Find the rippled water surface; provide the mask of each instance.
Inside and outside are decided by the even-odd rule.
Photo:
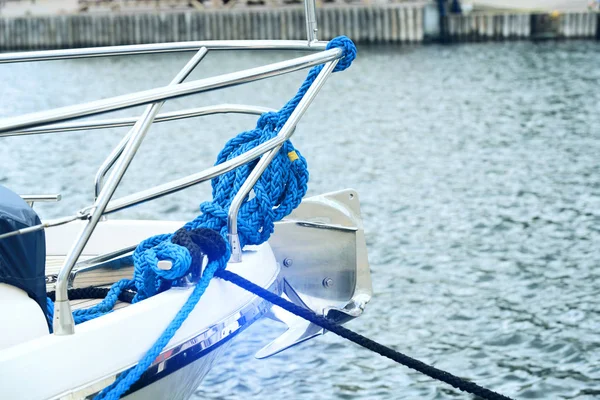
[[[401,351],[516,398],[592,399],[600,396],[600,164],[600,45],[593,42],[552,43],[548,42],[402,48],[359,48],[359,57],[350,70],[333,75],[299,127],[294,142],[308,159],[311,176],[309,195],[353,186],[359,193],[366,226],[375,295],[364,316],[350,324],[350,328]],[[252,354],[283,330],[273,322],[262,321],[243,333],[198,389],[197,398],[255,399],[262,398],[326,399],[447,399],[467,396],[329,334],[267,360],[256,361]],[[0,66],[0,116],[9,116],[166,85],[191,55],[183,54],[65,61]],[[91,202],[94,172],[126,131],[122,129],[0,139],[0,182],[21,193],[63,193],[63,202],[36,207],[44,218],[68,214]],[[255,118],[222,116],[160,124],[153,128],[118,192],[119,196],[208,167],[227,138],[254,125]],[[165,111],[224,102],[241,102],[278,107],[294,94],[306,72],[299,72],[285,77],[171,101]],[[201,186],[119,214],[116,218],[193,219],[199,203],[210,196],[209,186]],[[190,80],[283,59],[280,53],[209,54]],[[118,115],[140,115],[139,108]]]

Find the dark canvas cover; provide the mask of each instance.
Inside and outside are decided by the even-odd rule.
[[[4,239],[0,239],[0,282],[15,286],[27,292],[29,296],[37,302],[45,313],[46,303],[45,274],[45,257],[46,253],[45,240],[45,234],[43,229],[35,232],[14,236]],[[30,206],[16,194],[0,184],[0,234],[40,224],[40,219]]]

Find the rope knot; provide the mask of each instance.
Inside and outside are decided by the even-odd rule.
[[[164,241],[144,252],[144,256],[156,275],[161,278],[167,280],[172,280],[177,279],[185,275],[190,267],[192,261],[191,254],[183,247]],[[171,261],[172,265],[171,270],[161,270],[158,266],[158,260],[166,260]],[[161,286],[162,282],[158,282],[157,289]]]
[[[355,45],[349,37],[341,35],[328,42],[327,48],[328,50],[334,48],[341,48],[343,52],[343,58],[340,59],[334,70],[334,72],[342,71],[348,68],[352,63],[356,57],[357,53],[357,49]]]
[[[187,248],[192,258],[192,265],[201,267],[203,255],[206,255],[209,261],[215,261],[225,256],[227,250],[227,246],[223,237],[217,232],[211,229],[203,228],[198,228],[188,231],[184,227],[175,232],[171,240],[173,243]]]
[[[279,120],[279,114],[271,111],[261,114],[257,122],[257,128],[262,130],[267,129],[273,132],[277,127]]]

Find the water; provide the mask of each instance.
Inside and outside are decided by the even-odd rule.
[[[361,195],[375,295],[364,316],[349,325],[352,329],[410,355],[516,398],[591,399],[600,396],[600,323],[597,300],[600,289],[600,112],[600,44],[592,42],[552,42],[389,48],[359,47],[359,57],[351,70],[332,76],[301,124],[294,142],[308,159],[311,176],[309,195],[353,186]],[[282,328],[267,320],[248,329],[215,367],[197,392],[197,399],[293,398],[298,399],[453,399],[467,396],[329,334],[267,360],[254,360],[253,353],[280,333]],[[8,116],[165,85],[185,63],[190,54],[83,60],[0,66],[0,115]],[[43,217],[63,216],[91,202],[94,172],[125,130],[114,130],[2,139],[0,182],[21,193],[63,193],[63,202],[36,207]],[[152,130],[117,195],[122,195],[208,167],[227,138],[253,125],[253,117],[214,117],[158,125]],[[242,102],[278,107],[294,94],[304,72],[268,81],[168,102],[165,111],[223,102]],[[197,205],[210,195],[208,184],[122,213],[116,217],[191,219],[197,214]],[[210,54],[190,79],[195,79],[223,72],[283,59],[276,53]],[[140,115],[130,110],[119,115]]]

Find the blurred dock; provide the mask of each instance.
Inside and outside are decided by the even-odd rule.
[[[548,13],[474,13],[467,15],[450,15],[446,17],[447,30],[442,37],[445,41],[458,42],[496,40],[535,39],[598,39],[598,13],[586,12],[575,12],[559,13]]]
[[[0,51],[13,50],[67,48],[183,41],[263,39],[306,39],[304,9],[298,0],[172,0],[121,0],[107,1],[85,0],[0,0]],[[344,34],[361,43],[415,43],[435,41],[450,42],[539,39],[597,38],[599,34],[598,13],[594,11],[526,11],[476,7],[468,13],[454,14],[443,8],[435,1],[412,1],[390,2],[382,0],[349,2],[337,0],[318,4],[319,39],[325,40]]]

